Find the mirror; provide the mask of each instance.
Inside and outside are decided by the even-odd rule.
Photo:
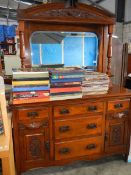
[[[31,54],[32,65],[35,66],[35,65],[60,64],[64,64],[64,66],[68,66],[93,67],[97,67],[98,57],[98,38],[96,34],[95,33],[87,32],[51,32],[53,31],[48,32],[42,31],[38,31],[40,32],[34,32],[32,35],[30,40]]]

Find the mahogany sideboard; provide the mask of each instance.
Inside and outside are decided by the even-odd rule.
[[[98,95],[84,96],[80,99],[63,100],[57,101],[53,101],[41,103],[37,103],[16,105],[12,105],[13,113],[13,132],[14,140],[15,158],[17,173],[19,175],[23,172],[29,169],[39,167],[43,167],[57,165],[63,165],[67,163],[71,162],[75,160],[88,160],[97,159],[106,156],[117,154],[122,154],[127,158],[129,152],[130,134],[130,106],[131,90],[129,90],[115,86],[114,86],[109,90],[108,94],[102,95]]]

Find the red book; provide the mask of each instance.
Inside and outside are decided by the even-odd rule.
[[[76,92],[81,91],[81,87],[69,87],[67,88],[52,88],[50,89],[50,93],[54,93],[65,92]]]
[[[50,101],[50,97],[46,97],[44,98],[35,98],[21,99],[15,99],[13,100],[13,104],[19,104],[30,103],[43,102]]]

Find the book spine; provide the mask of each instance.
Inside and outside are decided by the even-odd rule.
[[[63,92],[71,92],[76,91],[74,92],[79,91],[81,91],[81,87],[75,87],[71,88],[55,88],[51,89],[53,88],[50,89],[50,93],[54,93]]]
[[[51,79],[51,83],[55,83],[64,82],[62,83],[67,82],[82,82],[82,78],[68,78],[66,79],[54,79],[56,80]]]
[[[21,92],[28,91],[37,91],[44,90],[48,90],[51,88],[43,86],[38,86],[40,87],[16,87],[18,88],[14,87],[12,88],[13,92],[18,92],[23,91]]]
[[[29,85],[40,85],[49,84],[49,81],[45,80],[47,81],[13,81],[12,84],[14,86]]]
[[[50,98],[48,97],[46,98],[37,98],[31,99],[33,98],[27,99],[21,99],[13,100],[13,104],[18,104],[31,103],[42,102],[46,102],[50,101]]]

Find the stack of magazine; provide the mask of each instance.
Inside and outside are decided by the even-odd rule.
[[[40,102],[49,101],[50,99],[50,89],[49,78],[49,74],[48,70],[44,69],[41,68],[41,69],[34,68],[30,69],[27,68],[23,69],[13,69],[13,79],[12,83],[13,99],[13,104],[30,103],[36,102]]]
[[[82,91],[83,95],[89,95],[100,94],[104,94],[108,92],[109,88],[109,78],[107,74],[98,72],[90,71],[86,71],[85,74],[85,76],[82,82]]]
[[[50,96],[51,100],[59,100],[66,99],[81,98],[82,96],[81,83],[82,85],[82,79],[84,75],[84,71],[82,69],[73,67],[67,67],[63,68],[59,68],[50,70]]]

